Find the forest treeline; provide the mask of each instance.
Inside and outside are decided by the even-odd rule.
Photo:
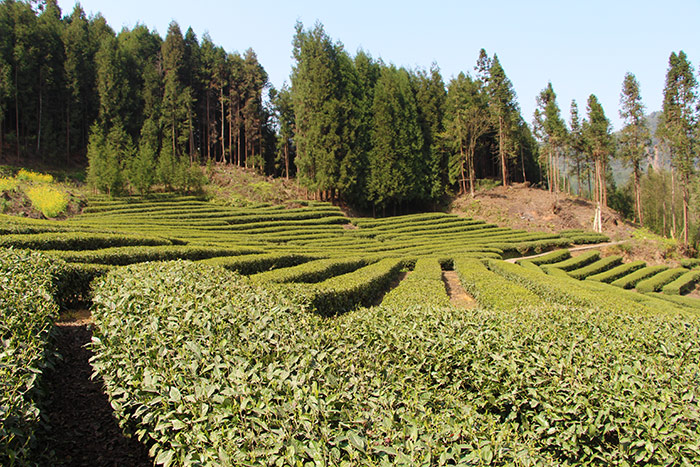
[[[687,244],[697,241],[698,210],[693,202],[698,141],[698,104],[695,72],[683,52],[670,55],[661,121],[653,135],[649,128],[638,82],[632,73],[624,76],[620,112],[625,127],[616,135],[595,94],[590,96],[583,111],[571,101],[568,119],[563,117],[551,82],[537,97],[537,108],[531,123],[522,116],[515,91],[497,55],[481,50],[471,73],[461,73],[446,83],[434,63],[429,70],[400,68],[373,57],[366,51],[349,54],[341,42],[332,40],[319,23],[308,29],[297,23],[293,41],[294,63],[289,83],[275,90],[252,49],[240,53],[226,51],[205,34],[200,40],[191,28],[183,33],[176,22],[171,23],[164,38],[141,24],[115,33],[100,14],[88,17],[78,3],[70,14],[63,15],[55,0],[35,2],[5,0],[0,3],[0,157],[18,164],[33,158],[52,164],[88,160],[88,182],[103,192],[148,191],[154,186],[182,190],[195,189],[203,183],[201,166],[212,162],[252,168],[266,175],[295,178],[317,198],[339,200],[380,215],[440,205],[451,192],[473,193],[479,179],[490,178],[504,184],[527,181],[555,191],[577,192],[594,200],[598,206],[611,205],[660,233],[679,237]],[[630,168],[632,175],[630,185],[616,188],[611,168],[617,159]],[[660,153],[670,155],[672,165],[649,170],[651,158]]]

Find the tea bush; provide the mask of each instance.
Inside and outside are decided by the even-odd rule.
[[[56,279],[61,267],[56,261],[40,254],[22,250],[0,249],[0,465],[30,465],[34,449],[38,448],[35,435],[40,423],[39,407],[37,403],[39,396],[37,383],[45,363],[45,348],[51,327],[58,314],[58,307],[53,296],[57,292]]]

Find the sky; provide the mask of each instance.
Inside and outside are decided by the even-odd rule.
[[[580,115],[584,116],[588,95],[596,94],[615,130],[622,126],[618,113],[621,87],[626,72],[636,75],[647,112],[661,110],[664,83],[670,52],[684,50],[696,70],[700,64],[700,0],[560,0],[556,1],[534,0],[426,0],[417,1],[351,0],[340,2],[329,0],[244,2],[237,0],[81,0],[81,5],[88,15],[101,13],[115,31],[143,24],[165,36],[169,23],[176,20],[184,32],[190,25],[199,39],[207,31],[214,43],[231,52],[252,48],[268,74],[271,84],[277,88],[287,81],[293,65],[292,44],[295,22],[300,21],[310,29],[318,20],[332,39],[341,42],[352,56],[361,49],[384,62],[415,69],[437,64],[446,83],[461,72],[472,73],[481,47],[491,56],[495,53],[513,84],[525,120],[531,124],[537,95],[551,80],[563,118],[568,119],[571,100],[577,100]],[[64,16],[74,9],[75,0],[58,0]]]

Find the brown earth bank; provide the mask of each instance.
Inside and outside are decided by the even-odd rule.
[[[43,383],[47,399],[43,405],[42,415],[50,425],[38,443],[49,452],[53,452],[55,465],[82,467],[152,466],[153,462],[149,459],[147,449],[135,439],[124,436],[115,418],[101,381],[92,379],[92,369],[89,363],[92,352],[85,346],[90,342],[92,335],[89,313],[74,313],[69,320],[58,323],[55,329],[55,347],[61,357],[54,367],[44,372]]]
[[[595,204],[586,199],[564,193],[550,193],[549,191],[531,187],[526,183],[504,187],[500,186],[486,190],[476,191],[474,199],[469,195],[460,196],[453,201],[450,212],[465,216],[472,217],[503,226],[518,229],[557,232],[568,229],[577,229],[592,230]],[[624,220],[619,213],[605,206],[602,210],[603,232],[613,240],[624,240],[630,237],[636,226]]]

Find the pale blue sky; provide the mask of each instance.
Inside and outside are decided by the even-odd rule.
[[[276,88],[288,79],[292,64],[291,45],[295,22],[299,19],[309,28],[318,20],[333,39],[341,41],[352,55],[361,47],[375,57],[400,66],[429,68],[432,62],[437,62],[446,82],[461,71],[472,72],[480,48],[485,48],[490,55],[497,54],[516,91],[526,122],[531,123],[537,95],[551,80],[564,116],[568,119],[570,101],[576,98],[581,113],[585,114],[586,100],[591,93],[596,94],[615,128],[619,128],[619,95],[624,75],[628,70],[636,75],[648,111],[660,110],[668,57],[672,51],[684,50],[697,71],[700,60],[700,0],[641,0],[541,1],[537,0],[465,1],[394,1],[284,1],[160,0],[81,0],[81,4],[88,15],[101,12],[115,30],[141,23],[164,35],[171,20],[177,20],[184,32],[190,25],[199,38],[208,31],[214,42],[231,52],[253,48]],[[72,12],[75,0],[58,0],[64,14]]]

